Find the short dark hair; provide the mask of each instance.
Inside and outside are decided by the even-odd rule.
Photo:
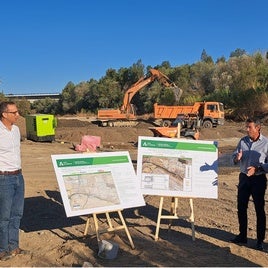
[[[8,105],[17,105],[12,101],[3,101],[5,102],[1,102],[0,105],[0,118],[4,117],[2,115],[7,109]]]
[[[256,125],[261,125],[261,122],[259,118],[257,118],[249,117],[248,119],[247,117],[246,123],[254,123]]]

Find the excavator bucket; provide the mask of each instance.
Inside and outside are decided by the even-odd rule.
[[[174,93],[176,102],[180,102],[179,101],[183,92],[183,90],[178,87],[174,87],[176,88],[173,88]]]

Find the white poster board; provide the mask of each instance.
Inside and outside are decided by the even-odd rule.
[[[94,213],[99,213],[119,210],[132,207],[144,206],[145,204],[134,169],[131,159],[128,152],[110,152],[108,153],[76,154],[71,154],[51,155],[52,160],[61,194],[65,210],[67,217],[81,215],[86,215]]]
[[[216,141],[208,141],[164,138],[148,137],[139,136],[138,144],[137,175],[140,182],[140,187],[143,194],[178,197],[189,197],[218,198],[218,149]]]

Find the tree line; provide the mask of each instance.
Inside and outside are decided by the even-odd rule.
[[[124,94],[129,87],[139,80],[139,78],[146,76],[151,68],[157,69],[171,79],[177,86],[184,90],[178,104],[170,90],[164,88],[156,81],[140,90],[131,101],[137,108],[137,113],[141,115],[153,113],[153,104],[156,103],[168,105],[190,105],[197,101],[218,101],[224,104],[227,117],[242,121],[247,116],[263,116],[268,114],[268,53],[256,52],[252,54],[248,54],[244,49],[237,49],[231,53],[228,59],[221,57],[214,62],[212,58],[204,49],[201,54],[200,60],[193,64],[186,64],[179,66],[172,66],[167,60],[156,66],[144,66],[140,59],[130,67],[123,67],[117,70],[111,68],[106,71],[105,75],[98,80],[92,79],[75,84],[69,81],[63,89],[59,101],[56,102],[49,98],[42,100],[38,100],[31,104],[24,100],[19,101],[17,104],[22,112],[22,114],[33,113],[68,114],[76,114],[81,113],[92,114],[96,114],[98,109],[105,108],[120,108],[123,100]],[[0,96],[1,100],[5,96]]]

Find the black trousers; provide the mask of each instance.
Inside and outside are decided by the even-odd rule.
[[[264,198],[267,185],[267,179],[265,174],[256,176],[252,176],[248,177],[245,173],[240,173],[239,180],[237,202],[239,229],[241,238],[247,238],[248,221],[247,212],[248,204],[250,196],[252,196],[254,204],[256,214],[257,222],[256,226],[257,232],[257,239],[262,242],[265,238],[266,224],[265,206],[265,202]]]

